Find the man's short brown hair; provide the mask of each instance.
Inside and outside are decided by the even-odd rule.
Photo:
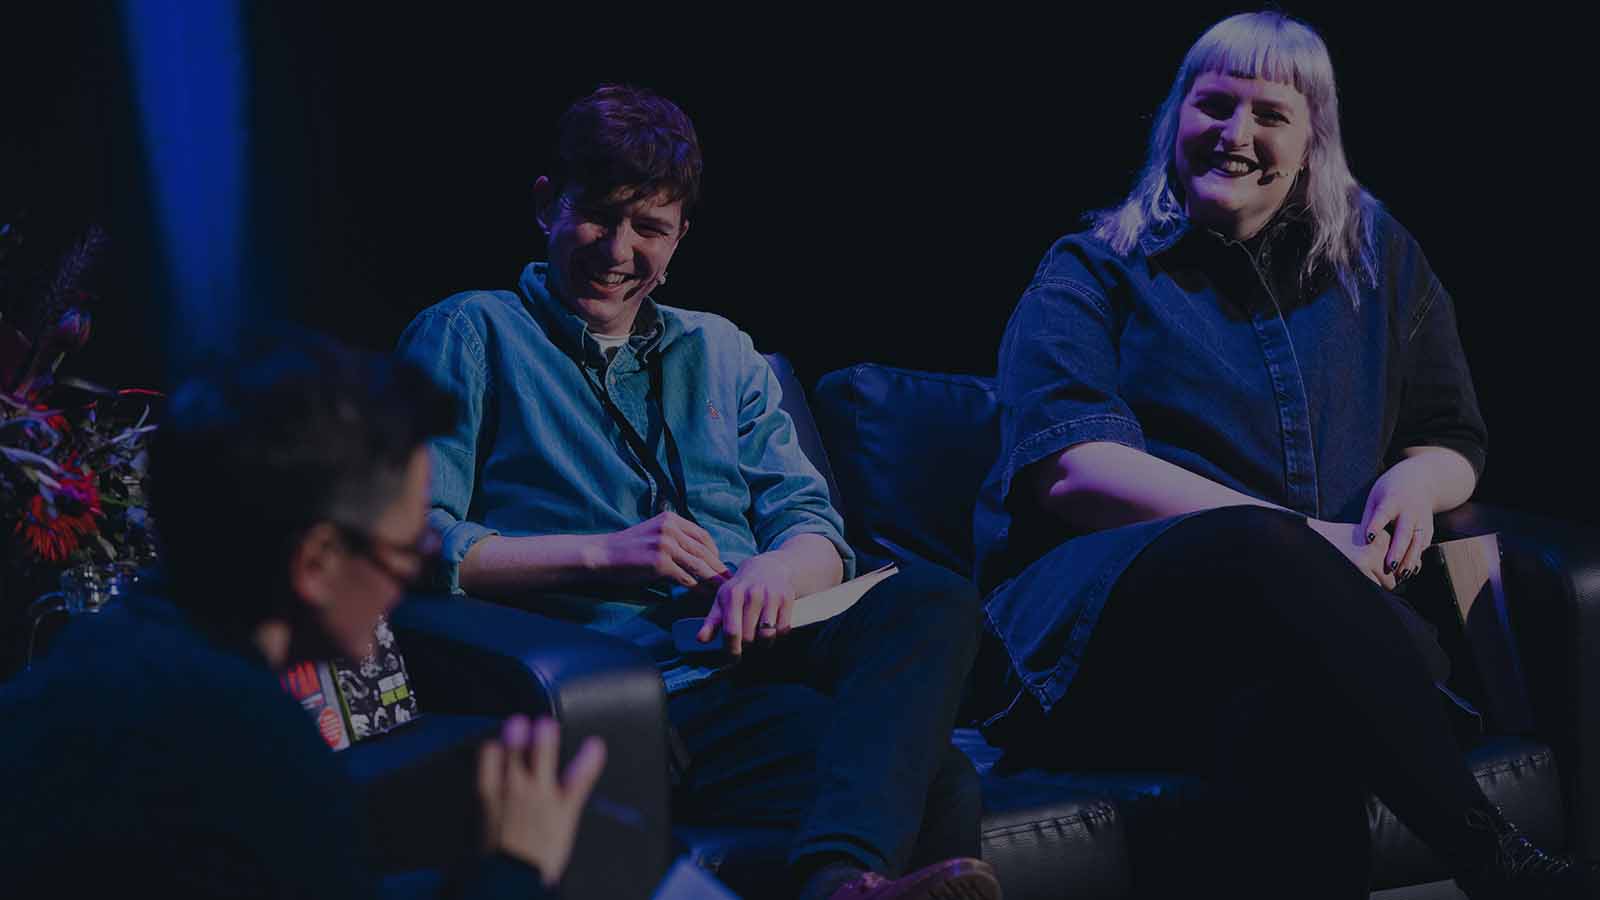
[[[575,186],[581,195],[592,200],[608,199],[628,202],[659,194],[667,201],[682,200],[685,217],[699,199],[702,167],[701,149],[691,121],[676,104],[648,90],[624,85],[604,85],[568,108],[559,121],[556,165],[553,180],[558,193]]]

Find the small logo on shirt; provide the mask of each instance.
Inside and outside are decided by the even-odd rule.
[[[722,418],[720,412],[713,403],[708,402],[707,407],[709,418],[713,420],[719,420]]]

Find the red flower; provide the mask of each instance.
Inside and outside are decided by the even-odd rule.
[[[58,437],[65,435],[69,427],[69,423],[64,414],[58,410],[47,416],[43,420],[45,425],[56,433]],[[32,405],[35,412],[49,412],[49,407],[41,403],[36,403]]]
[[[68,512],[75,514],[81,513],[96,516],[102,515],[99,495],[94,472],[85,468],[80,470],[76,459],[69,458],[62,466],[62,473],[57,479],[61,487],[58,493],[58,502],[65,498]]]
[[[92,517],[89,513],[63,514],[51,507],[42,495],[33,495],[23,516],[19,519],[16,530],[24,546],[39,560],[49,563],[63,562],[79,548],[82,538],[91,534],[97,529]]]
[[[68,462],[57,480],[61,486],[55,493],[56,502],[52,505],[43,494],[35,494],[29,501],[16,526],[16,532],[25,547],[43,562],[63,562],[80,547],[84,539],[99,530],[96,518],[102,515],[100,500],[92,471],[75,469],[75,463]]]

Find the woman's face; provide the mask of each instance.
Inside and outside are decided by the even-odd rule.
[[[1255,234],[1282,205],[1307,157],[1311,135],[1310,112],[1306,98],[1292,86],[1266,80],[1209,72],[1197,76],[1180,109],[1175,165],[1191,220],[1241,241]]]

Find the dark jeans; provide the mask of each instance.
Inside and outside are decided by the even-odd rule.
[[[972,584],[938,566],[907,565],[844,613],[823,623],[795,631],[768,647],[747,646],[744,659],[728,673],[669,698],[669,713],[690,754],[691,766],[674,797],[674,821],[695,825],[769,825],[796,829],[790,852],[791,864],[820,853],[845,853],[870,869],[891,874],[943,857],[978,855],[980,799],[973,767],[950,743],[950,731],[976,649],[980,605]]]
[[[1186,830],[1185,871],[1172,873],[1187,892],[1244,897],[1284,896],[1366,898],[1370,856],[1366,795],[1371,790],[1446,860],[1459,861],[1472,839],[1465,829],[1466,811],[1487,803],[1463,759],[1445,704],[1416,637],[1383,591],[1298,518],[1253,506],[1214,510],[1179,523],[1150,545],[1119,579],[1087,648],[1078,674],[1042,729],[1049,737],[1036,743],[1067,754],[1073,765],[1194,771],[1207,777],[1218,803],[1205,805],[1206,821]]]

